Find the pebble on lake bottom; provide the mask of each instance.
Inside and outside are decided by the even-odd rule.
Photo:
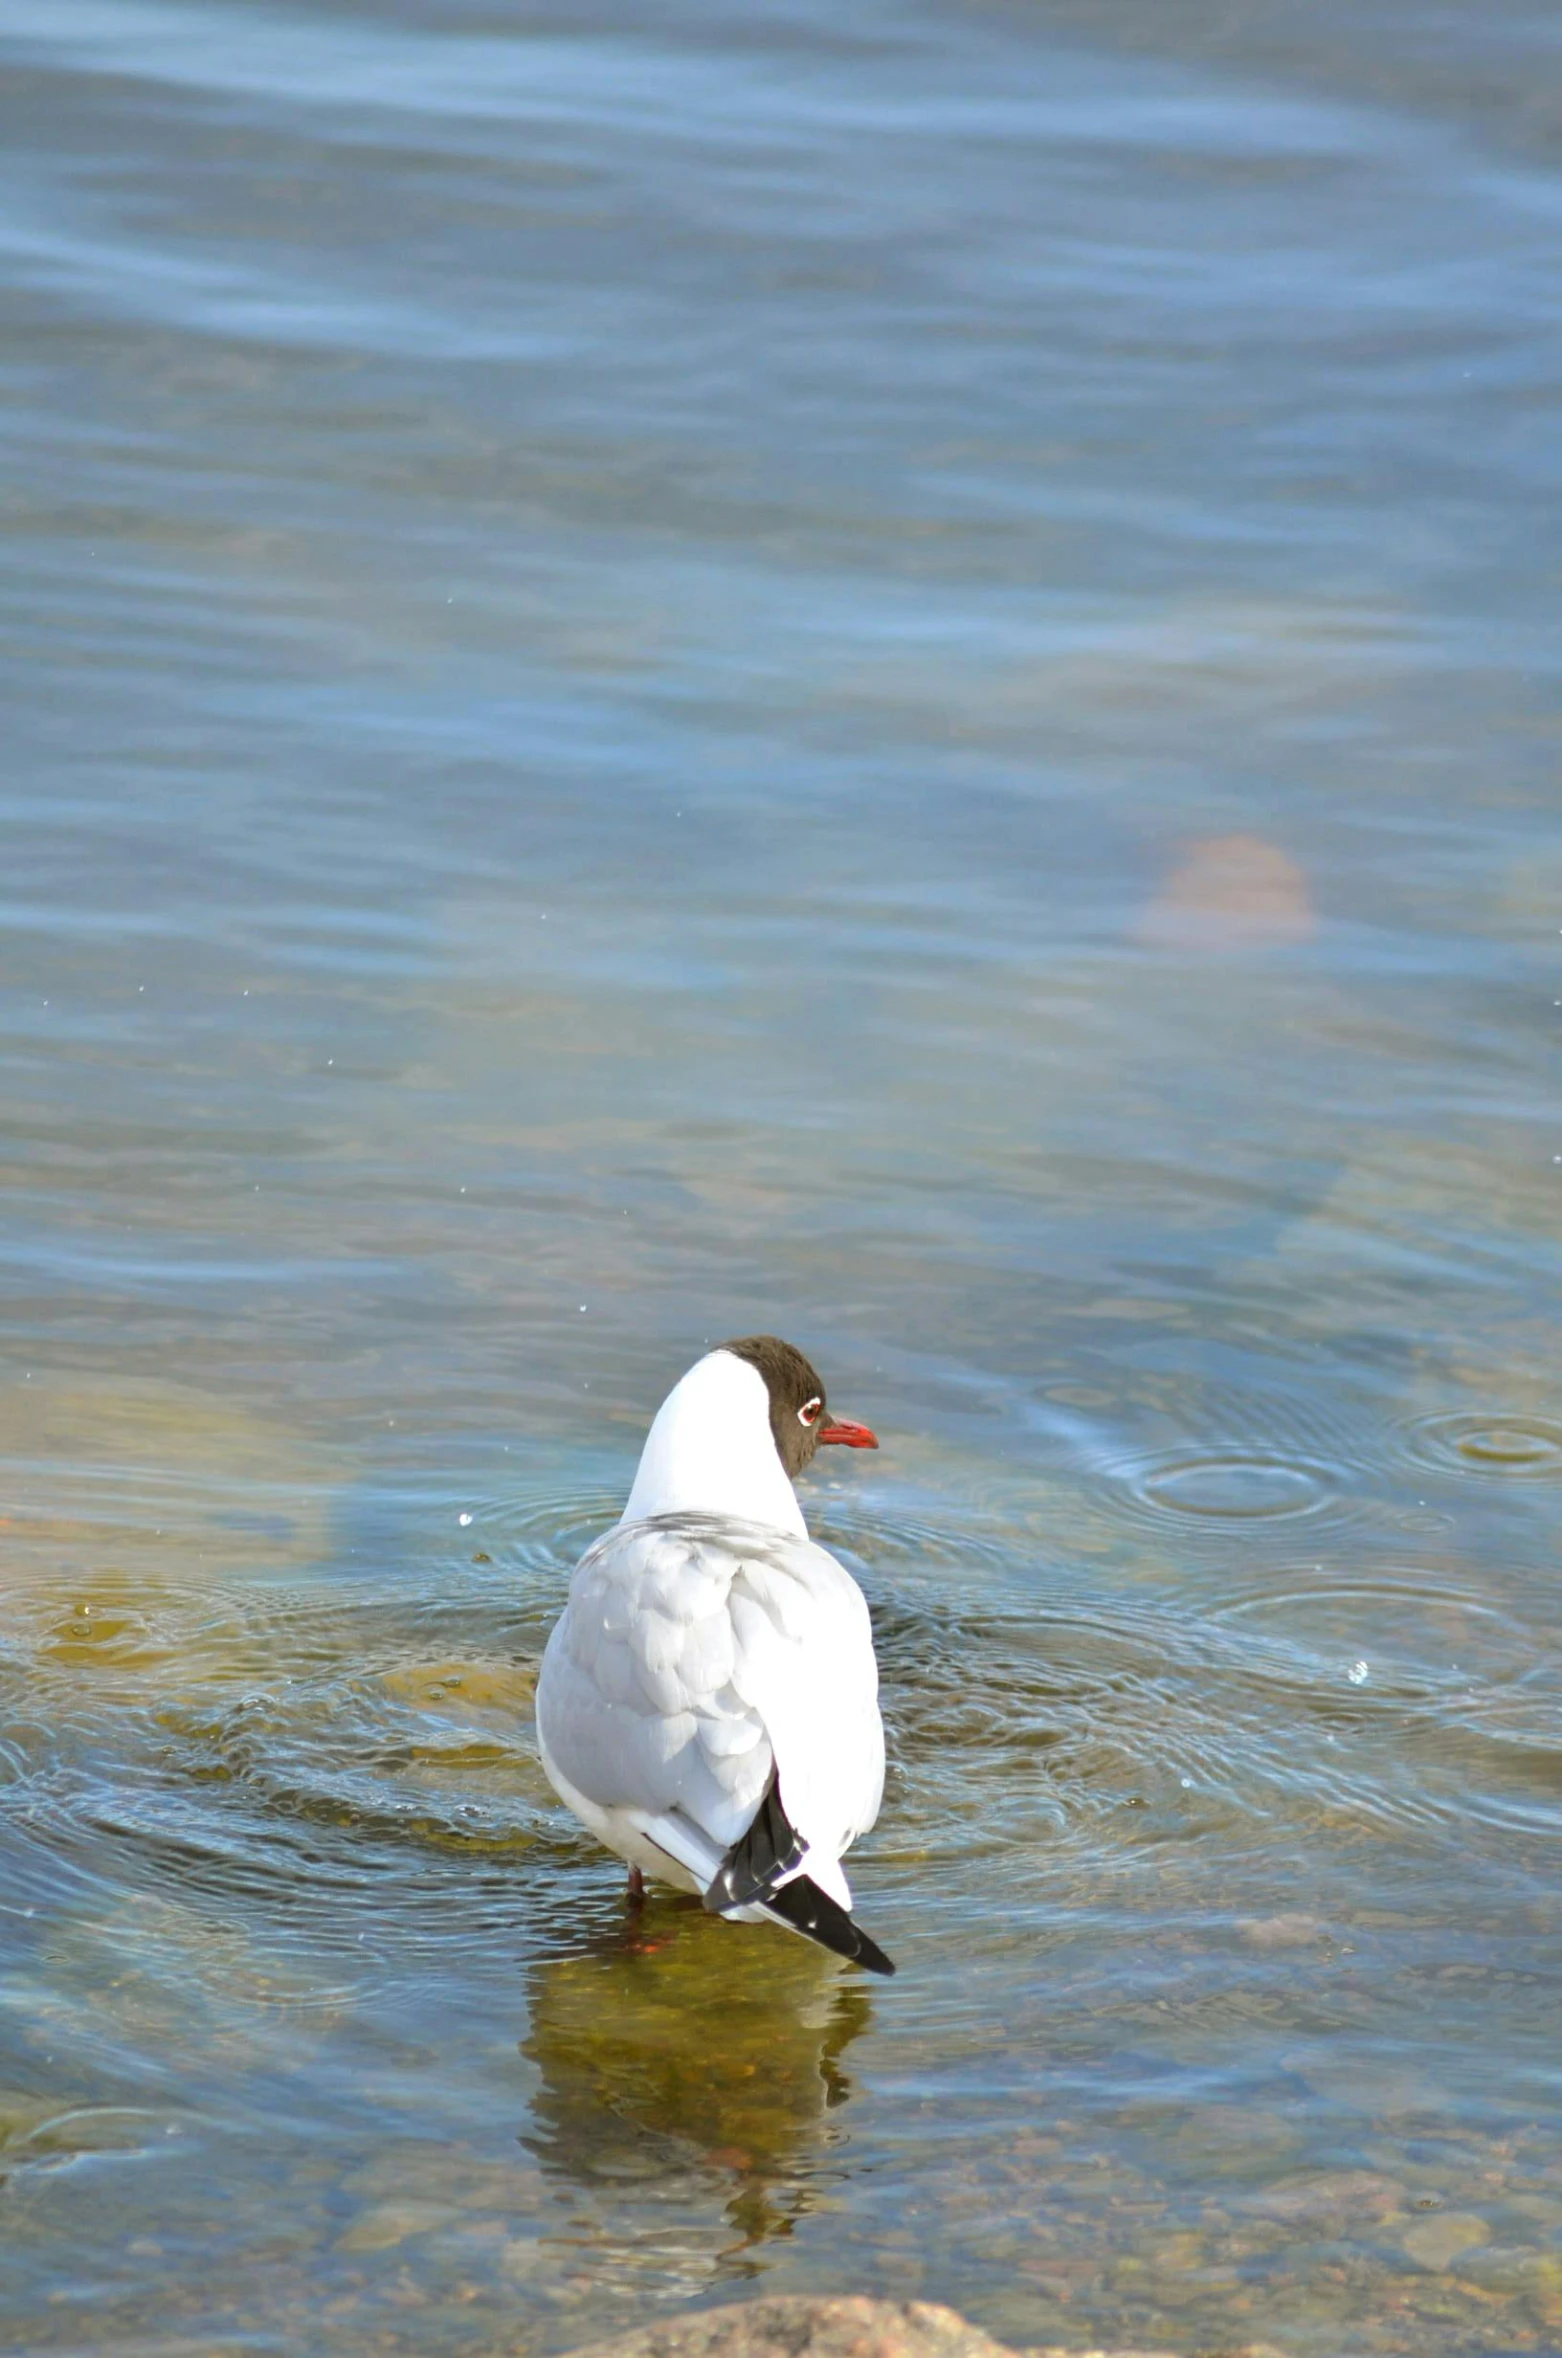
[[[1402,2239],[1404,2249],[1417,2265],[1429,2271],[1445,2271],[1458,2259],[1490,2239],[1490,2228],[1482,2218],[1471,2213],[1445,2212],[1419,2220],[1407,2230]]]

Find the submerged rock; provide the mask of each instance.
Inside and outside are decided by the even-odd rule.
[[[820,2297],[794,2295],[770,2297],[666,2321],[576,2353],[574,2358],[1015,2358],[1015,2354],[947,2307],[917,2301],[895,2302],[858,2296]],[[1066,2358],[1167,2358],[1165,2353],[1121,2350],[1116,2352],[1074,2350]],[[1026,2358],[1065,2358],[1065,2353],[1036,2350]]]

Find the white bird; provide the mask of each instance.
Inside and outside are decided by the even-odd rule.
[[[591,1832],[628,1863],[633,1893],[645,1874],[701,1896],[710,1911],[744,1921],[777,1920],[877,1972],[893,1973],[891,1961],[854,1922],[841,1856],[875,1822],[882,1798],[885,1751],[867,1603],[846,1569],[809,1538],[792,1482],[821,1444],[878,1447],[868,1427],[828,1417],[823,1382],[800,1351],[764,1334],[727,1343],[696,1362],[663,1403],[651,1427],[622,1519],[582,1557],[544,1655],[535,1702],[542,1763],[558,1795]]]

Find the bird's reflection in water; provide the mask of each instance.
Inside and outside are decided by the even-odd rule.
[[[733,2239],[720,2256],[730,2267],[772,2237],[791,2233],[794,2220],[812,2206],[811,2180],[834,2134],[829,2117],[853,2092],[840,2059],[871,2018],[871,1998],[858,1976],[816,1947],[780,1932],[719,1924],[692,1902],[653,1897],[639,1913],[580,1953],[537,1963],[529,1979],[530,2030],[523,2049],[543,2075],[529,2144],[546,2170],[575,2186],[633,2200],[637,2181],[660,2202],[679,2189],[705,2203],[716,2190]]]

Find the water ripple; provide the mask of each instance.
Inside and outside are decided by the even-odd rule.
[[[1562,1424],[1534,1415],[1483,1415],[1471,1413],[1445,1413],[1421,1418],[1403,1429],[1406,1446],[1414,1461],[1436,1472],[1452,1471],[1501,1479],[1562,1481]]]
[[[1242,1520],[1313,1513],[1331,1502],[1331,1483],[1326,1469],[1279,1459],[1232,1453],[1181,1453],[1143,1462],[1130,1482],[1140,1504],[1184,1515]]]

